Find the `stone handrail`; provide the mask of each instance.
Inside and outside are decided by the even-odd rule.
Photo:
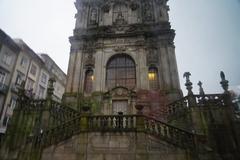
[[[186,114],[189,109],[193,107],[205,107],[209,106],[214,107],[219,107],[226,106],[225,102],[224,104],[223,94],[208,94],[204,95],[191,95],[184,97],[181,99],[167,105],[168,111],[168,119],[173,119],[174,117],[178,117],[184,114]]]
[[[81,114],[79,112],[69,107],[65,106],[60,103],[53,100],[51,100],[51,103],[49,111],[50,112],[50,116],[55,119],[61,122],[62,123],[72,119],[75,117],[77,117]]]
[[[194,148],[195,146],[195,141],[198,135],[195,134],[191,132],[175,127],[171,125],[157,120],[152,118],[146,117],[145,118],[145,129],[146,133],[148,133],[171,144],[178,146],[182,148]]]
[[[192,133],[173,126],[155,119],[151,118],[141,115],[107,115],[93,116],[80,116],[66,122],[60,125],[50,129],[42,132],[35,136],[30,137],[33,144],[35,146],[43,147],[44,148],[52,145],[57,144],[69,138],[82,132],[144,132],[169,143],[177,146],[183,148],[195,148],[195,139],[194,139],[196,135]]]

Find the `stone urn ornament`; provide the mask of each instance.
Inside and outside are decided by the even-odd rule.
[[[143,111],[144,106],[140,104],[136,104],[135,107],[137,111],[137,114],[142,114],[142,109]]]

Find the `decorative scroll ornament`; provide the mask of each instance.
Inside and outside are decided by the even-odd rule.
[[[122,53],[126,51],[126,47],[124,46],[116,46],[114,49],[114,51],[118,53]]]

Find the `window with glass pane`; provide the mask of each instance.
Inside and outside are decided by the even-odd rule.
[[[158,73],[158,72],[157,68],[153,67],[152,67],[150,68],[149,69],[148,75],[149,81],[149,85],[150,89],[156,90],[154,89],[159,89]]]
[[[18,72],[17,75],[15,83],[17,85],[21,85],[22,82],[24,78],[24,75],[22,73]]]
[[[42,73],[41,80],[42,83],[46,84],[47,80],[47,75],[44,73]]]
[[[9,65],[11,64],[12,58],[10,54],[6,53],[4,53],[3,58],[2,60],[4,64]]]
[[[121,86],[126,87],[130,89],[134,88],[136,83],[136,73],[135,64],[131,57],[125,54],[120,54],[122,55],[116,55],[112,57],[109,61],[107,65],[106,86],[109,88],[112,88],[117,86]]]
[[[21,66],[25,68],[27,66],[28,60],[26,57],[22,57],[20,64]]]
[[[4,84],[6,76],[6,73],[0,71],[0,86],[2,86]]]
[[[28,77],[27,85],[26,89],[28,90],[32,90],[34,86],[34,81],[29,78]]]
[[[37,71],[37,66],[33,64],[32,65],[30,71],[31,74],[35,76]]]
[[[93,78],[94,80],[93,75],[93,71],[91,70],[87,70],[85,75],[84,88],[85,93],[91,93],[92,92],[93,82]]]

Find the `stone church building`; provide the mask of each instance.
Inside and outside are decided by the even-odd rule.
[[[55,79],[50,79],[49,81],[46,99],[36,99],[26,96],[24,88],[19,88],[18,105],[15,110],[6,134],[0,141],[0,159],[7,160],[240,160],[240,114],[235,111],[228,88],[228,83],[223,72],[220,73],[222,87],[225,92],[218,94],[205,94],[201,82],[198,82],[200,94],[193,94],[192,89],[192,84],[189,71],[184,73],[186,80],[185,85],[188,91],[188,95],[184,97],[180,88],[174,42],[175,32],[171,27],[169,20],[167,0],[76,0],[75,4],[77,11],[76,16],[76,25],[70,40],[71,45],[66,88],[62,103],[54,101],[53,96]]]
[[[175,33],[169,22],[167,0],[77,0],[75,4],[77,9],[76,20],[76,24],[73,35],[70,39],[71,46],[71,50],[68,71],[68,75],[65,100],[76,103],[80,96],[87,97],[97,93],[102,95],[104,103],[101,109],[100,113],[105,114],[115,114],[120,111],[126,114],[131,114],[136,113],[134,107],[136,103],[140,103],[146,106],[146,112],[150,112],[162,102],[176,100],[182,96],[179,82],[175,51],[174,41]]]

